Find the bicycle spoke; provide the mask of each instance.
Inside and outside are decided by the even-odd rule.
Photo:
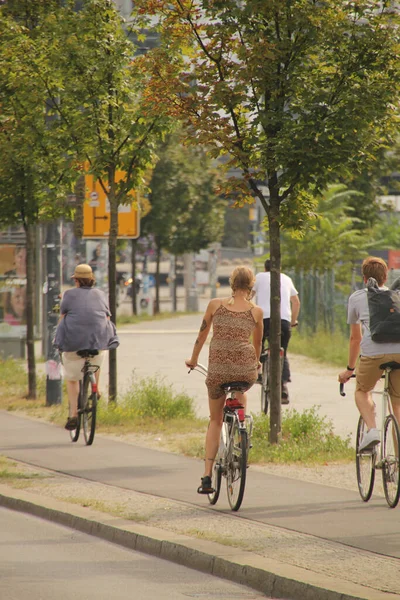
[[[385,422],[383,456],[383,466],[382,471],[384,492],[388,504],[392,509],[398,504],[400,493],[400,480],[399,463],[400,441],[399,427],[393,415],[388,415]]]
[[[231,435],[229,453],[226,467],[227,487],[228,500],[232,510],[236,511],[239,509],[243,499],[246,479],[247,459],[247,433],[245,429],[240,429],[237,420],[233,425],[233,429]]]
[[[376,450],[373,450],[369,452],[360,453],[358,450],[361,440],[366,430],[366,426],[361,416],[360,417],[357,430],[356,449],[356,465],[358,486],[360,495],[364,502],[367,502],[371,497],[374,485],[375,477],[375,472]]]

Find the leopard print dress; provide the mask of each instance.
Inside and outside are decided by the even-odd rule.
[[[253,385],[257,379],[257,370],[258,364],[254,347],[249,340],[256,323],[251,310],[236,312],[230,310],[221,304],[213,315],[213,334],[209,351],[208,374],[206,380],[209,397],[216,400],[225,394],[220,385],[234,381],[246,381]]]

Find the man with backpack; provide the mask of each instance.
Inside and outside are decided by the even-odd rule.
[[[367,431],[360,443],[359,450],[369,450],[380,443],[381,435],[376,426],[375,406],[373,402],[371,393],[383,372],[379,365],[391,361],[400,362],[400,313],[397,309],[400,305],[400,292],[396,290],[390,290],[384,285],[387,279],[388,271],[387,263],[380,258],[370,256],[363,261],[361,270],[364,282],[369,287],[354,292],[349,298],[348,307],[348,322],[350,326],[349,353],[348,364],[345,371],[340,372],[338,378],[341,383],[346,383],[352,375],[357,363],[355,401],[358,409],[367,427]],[[392,370],[390,374],[390,384],[389,391],[396,420],[400,423],[400,370]]]

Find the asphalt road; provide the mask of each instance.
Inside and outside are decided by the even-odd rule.
[[[207,507],[207,500],[197,495],[196,490],[202,467],[202,462],[156,450],[147,449],[97,436],[92,447],[85,447],[82,442],[72,444],[67,433],[62,428],[20,417],[3,411],[0,415],[0,453],[11,458],[93,481],[173,499]],[[398,509],[390,510],[382,497],[372,499],[368,504],[364,504],[356,492],[291,479],[263,473],[249,469],[245,497],[241,510],[232,518],[249,519],[308,534],[389,556],[400,558],[400,523]],[[226,497],[221,494],[221,501],[212,510],[229,512]]]
[[[134,598],[142,600],[177,600],[191,598],[201,598],[205,600],[256,600],[267,597],[248,588],[157,558],[115,545],[32,516],[0,508],[0,597],[5,600],[72,600],[79,598],[86,600],[130,600]]]

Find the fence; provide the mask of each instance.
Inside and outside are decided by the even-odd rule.
[[[346,321],[347,319],[347,307],[348,295],[341,291],[335,283],[335,275],[333,270],[327,270],[323,272],[316,270],[307,272],[302,271],[295,273],[289,273],[299,293],[301,304],[301,309],[299,321],[299,330],[313,333],[321,329],[328,332],[341,331],[347,334],[348,328]]]

